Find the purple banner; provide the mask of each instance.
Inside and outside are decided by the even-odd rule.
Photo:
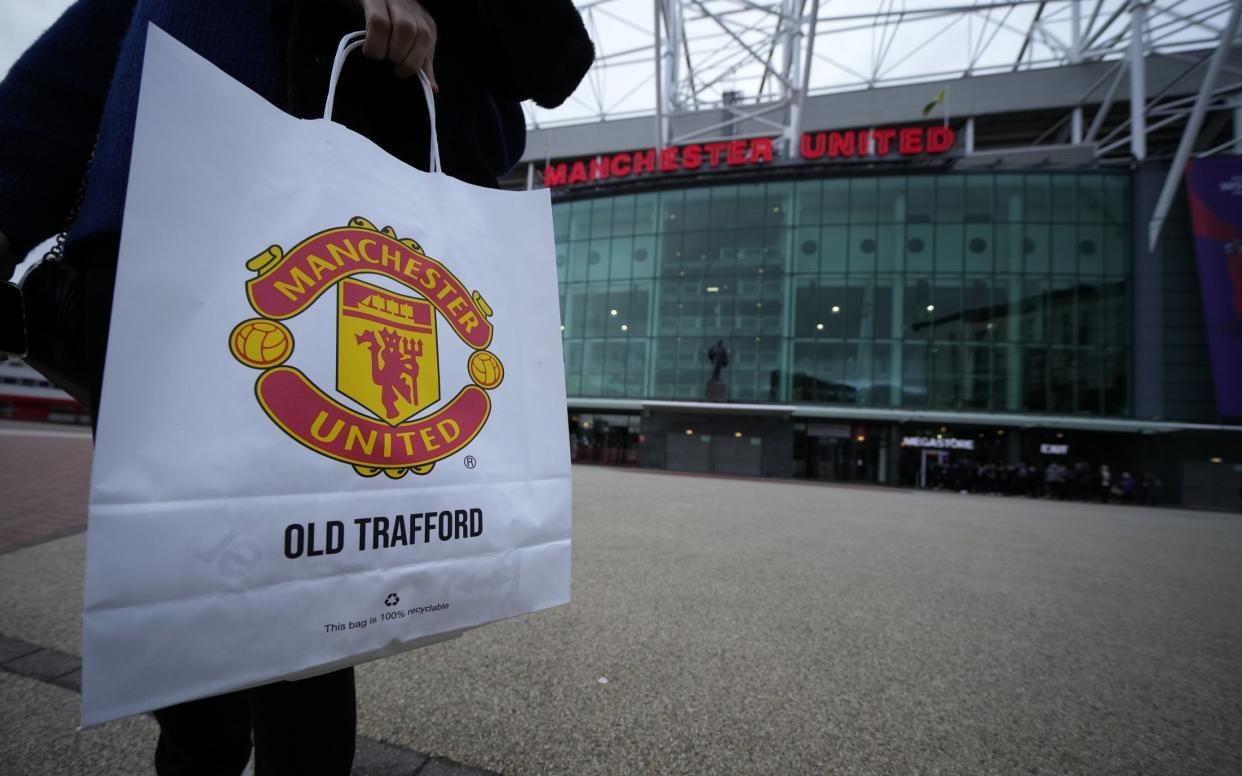
[[[1187,166],[1186,181],[1195,237],[1197,257],[1218,406],[1221,415],[1242,417],[1242,157],[1194,160]]]

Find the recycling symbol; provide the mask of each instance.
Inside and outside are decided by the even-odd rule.
[[[385,599],[384,604],[389,607],[397,605],[400,601],[398,594],[394,593],[390,593]]]

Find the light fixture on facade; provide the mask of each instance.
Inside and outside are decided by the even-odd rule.
[[[560,329],[562,332],[565,331],[565,326],[566,325],[562,324],[560,325]]]
[[[835,314],[840,312],[841,309],[839,305],[833,305],[831,308],[831,312]]]
[[[824,328],[824,324],[822,323],[817,323],[816,325],[816,329],[822,331]]]
[[[620,327],[621,331],[625,332],[628,331],[628,325],[623,323]]]
[[[856,437],[856,441],[860,442],[864,442],[867,440],[866,439],[865,435],[859,435]]]
[[[997,433],[999,436],[1003,436],[1005,434],[1005,430],[1001,429],[998,429]]]
[[[688,436],[692,436],[694,433],[693,429],[686,429],[684,433]]]
[[[734,435],[735,438],[740,438],[743,436],[742,432],[735,432]]]
[[[1223,459],[1220,457],[1213,457],[1209,459],[1211,463],[1215,464],[1219,464],[1223,463]]]
[[[775,206],[771,209],[773,213],[778,213],[780,212],[780,208],[779,206]]]
[[[1064,438],[1064,434],[1062,432],[1058,432],[1056,435],[1056,439],[1060,439]]]
[[[763,305],[762,304],[761,302],[755,304],[757,309],[761,309]]]
[[[707,294],[708,293],[718,293],[721,289],[717,286],[707,286],[705,290]]]
[[[934,312],[935,308],[934,304],[928,304],[925,309],[929,312]]]
[[[610,311],[610,315],[616,317],[619,313],[617,309],[616,309],[611,309]]]

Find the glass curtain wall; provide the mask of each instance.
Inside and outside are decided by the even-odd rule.
[[[723,375],[731,401],[1126,415],[1130,405],[1130,199],[1128,175],[1120,174],[980,174],[969,173],[764,182],[651,192],[554,204],[568,396],[701,400],[712,369],[706,351],[720,340],[731,354]]]

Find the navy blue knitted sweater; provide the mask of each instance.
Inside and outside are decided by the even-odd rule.
[[[147,25],[151,21],[274,104],[304,118],[321,109],[335,40],[362,24],[337,0],[79,0],[24,54],[0,85],[0,228],[19,257],[62,229],[83,181],[92,147],[96,148],[84,200],[70,235],[71,240],[120,229]],[[593,48],[570,0],[422,0],[437,20],[440,32],[436,56],[438,125],[444,168],[449,175],[488,186],[520,159],[524,146],[524,122],[518,101],[531,98],[548,107],[567,99],[593,60]],[[397,80],[388,65],[362,61],[348,66],[342,77],[342,95],[354,95],[352,116],[349,99],[338,101],[338,119],[406,161],[425,169],[425,138],[384,136],[384,125],[367,114],[364,106],[377,104],[365,91],[380,90],[390,106],[393,98],[426,116],[416,79]],[[560,45],[551,48],[530,43],[550,33],[559,35]],[[346,90],[350,76],[360,86]]]

